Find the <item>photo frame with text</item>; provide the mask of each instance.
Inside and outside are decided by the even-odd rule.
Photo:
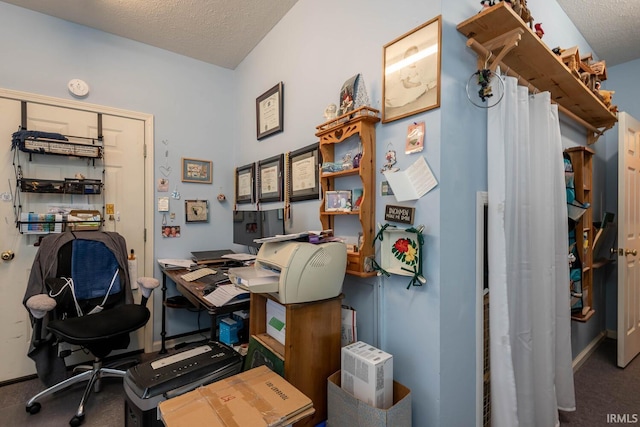
[[[319,149],[319,144],[316,143],[288,153],[289,157],[287,176],[288,181],[289,199],[292,202],[315,199],[319,199],[320,186],[319,179],[319,166],[321,163]]]
[[[283,162],[284,156],[282,154],[259,161],[256,177],[257,185],[257,202],[268,202],[283,201],[283,193],[282,189],[283,185]]]
[[[212,182],[212,161],[208,160],[203,160],[188,158],[182,158],[182,182],[202,183],[211,184]]]
[[[283,83],[282,81],[261,95],[256,100],[256,119],[257,139],[260,140],[279,132],[283,132],[283,115],[284,111],[283,88]]]
[[[441,15],[415,28],[383,46],[383,87],[382,122],[386,123],[439,107],[440,103],[441,36],[442,16]]]
[[[235,177],[235,203],[239,204],[252,203],[255,201],[255,162],[247,165],[236,168]]]

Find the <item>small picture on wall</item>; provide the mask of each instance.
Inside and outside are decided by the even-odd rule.
[[[162,226],[162,237],[165,238],[171,238],[180,237],[180,226]]]

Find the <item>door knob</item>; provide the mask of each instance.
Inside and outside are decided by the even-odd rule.
[[[636,256],[637,254],[637,250],[635,249],[631,249],[633,250],[626,249],[624,253],[626,254],[624,255],[631,255]]]
[[[1,256],[2,260],[7,261],[9,261],[13,259],[15,255],[11,250],[6,250],[1,253]]]

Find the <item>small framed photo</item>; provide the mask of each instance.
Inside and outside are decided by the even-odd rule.
[[[319,166],[321,162],[319,158],[319,144],[316,143],[290,153],[289,158],[287,175],[290,201],[295,202],[297,201],[319,199]]]
[[[253,203],[255,200],[255,163],[236,168],[235,175],[235,198],[237,204]]]
[[[283,114],[284,110],[283,93],[283,83],[282,81],[261,95],[256,100],[256,117],[257,139],[260,140],[264,138],[283,131]]]
[[[363,194],[363,188],[357,188],[352,190],[352,196],[351,194],[352,204],[352,210],[355,211],[359,211],[362,202]]]
[[[257,182],[258,184],[257,198],[258,202],[275,202],[283,200],[283,193],[282,189],[283,183],[283,160],[284,156],[281,154],[258,162]]]
[[[187,158],[182,158],[182,182],[204,183],[208,184],[212,184],[212,161]]]
[[[386,123],[436,108],[440,106],[441,29],[442,16],[440,15],[403,35],[383,46],[383,89],[382,122]]]
[[[325,191],[325,212],[347,212],[352,210],[351,197],[351,191],[340,190],[338,191]]]
[[[185,219],[187,223],[200,222],[208,222],[209,218],[208,217],[208,200],[185,200],[185,211],[186,219]]]

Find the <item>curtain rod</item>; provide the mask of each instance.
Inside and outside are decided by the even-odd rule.
[[[530,92],[542,92],[521,76],[512,70],[501,61],[494,61],[491,67],[494,72],[497,64],[504,70],[504,73],[517,79],[519,84],[528,88]],[[601,136],[604,132],[592,125],[552,99],[551,100],[552,103],[557,104],[559,111],[580,124],[589,130]],[[487,58],[493,53],[473,38],[470,38],[466,44],[479,55],[481,55]]]

